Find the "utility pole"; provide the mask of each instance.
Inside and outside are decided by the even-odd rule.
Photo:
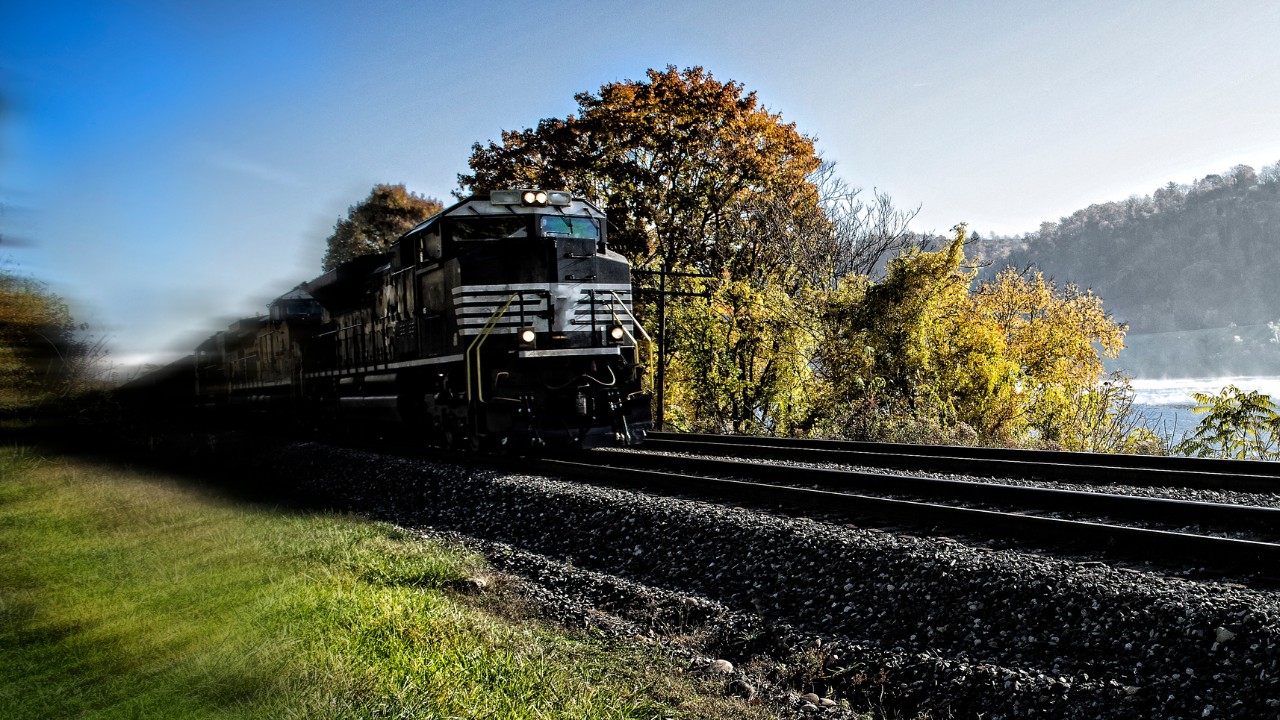
[[[667,297],[697,297],[710,298],[710,292],[694,292],[675,290],[667,290],[667,277],[697,278],[706,279],[713,276],[699,273],[679,272],[671,271],[669,262],[665,261],[661,270],[652,270],[632,269],[632,275],[657,276],[659,283],[658,289],[640,288],[636,290],[636,294],[657,294],[658,317],[658,360],[655,380],[657,395],[656,427],[660,432],[664,426],[665,402],[665,378],[667,343],[666,323]]]

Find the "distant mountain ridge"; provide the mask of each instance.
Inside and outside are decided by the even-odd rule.
[[[1093,205],[1019,237],[988,236],[974,242],[973,255],[990,264],[983,272],[987,276],[1004,267],[1037,267],[1061,284],[1070,282],[1093,290],[1116,319],[1129,324],[1131,341],[1121,364],[1138,375],[1189,375],[1228,371],[1239,360],[1251,372],[1280,373],[1280,338],[1255,330],[1243,335],[1234,328],[1264,328],[1280,319],[1280,166],[1280,162],[1258,171],[1241,164],[1222,174],[1212,174],[1187,186],[1171,183],[1147,196]],[[1196,337],[1196,343],[1179,346],[1178,338]]]

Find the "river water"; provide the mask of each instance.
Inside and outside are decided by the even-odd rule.
[[[1144,416],[1146,425],[1162,436],[1173,438],[1175,442],[1196,427],[1203,416],[1195,414],[1191,409],[1196,405],[1190,394],[1196,392],[1215,394],[1228,385],[1234,385],[1242,390],[1263,392],[1280,404],[1280,376],[1240,376],[1234,377],[1155,379],[1132,379],[1135,396],[1134,407]]]

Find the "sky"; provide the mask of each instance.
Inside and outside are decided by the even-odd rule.
[[[71,303],[75,317],[109,339],[113,360],[122,366],[173,359],[235,318],[263,312],[268,300],[317,275],[332,224],[377,183],[390,182],[447,202],[473,146],[576,110],[573,94],[644,76],[647,68],[702,66],[718,79],[738,82],[809,137],[849,184],[888,193],[900,208],[919,208],[914,230],[944,232],[961,221],[982,233],[1021,234],[1094,203],[1150,193],[1170,181],[1185,183],[1243,162],[1259,169],[1280,159],[1280,3],[1268,0],[1206,2],[1118,0],[940,2],[820,0],[517,2],[221,0],[181,3],[145,0],[0,3],[0,259],[41,280]]]

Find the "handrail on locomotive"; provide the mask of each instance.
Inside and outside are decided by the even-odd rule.
[[[464,360],[466,367],[466,380],[467,398],[470,402],[472,395],[472,385],[471,356],[473,349],[475,353],[475,373],[477,398],[480,403],[484,402],[479,350],[491,333],[493,328],[506,312],[513,300],[517,297],[517,292],[509,296],[504,304],[494,312],[486,322],[481,331],[468,347],[464,356]]]

